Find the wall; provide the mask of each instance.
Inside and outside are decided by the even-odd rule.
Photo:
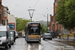
[[[55,21],[56,12],[56,8],[57,6],[58,0],[54,0],[54,6],[53,4],[54,8],[54,15],[52,15],[54,16],[50,15],[50,19],[49,30],[52,31],[59,33],[59,32],[63,33],[63,26],[60,24],[58,24],[58,21]]]
[[[13,15],[9,14],[8,15],[8,24],[14,24],[14,29],[10,29],[12,30],[16,30],[16,19]]]

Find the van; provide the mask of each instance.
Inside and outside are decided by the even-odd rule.
[[[0,26],[0,46],[4,46],[5,48],[9,48],[7,47],[11,48],[11,38],[9,26]]]
[[[13,45],[16,39],[15,30],[10,30],[11,38],[11,44]]]

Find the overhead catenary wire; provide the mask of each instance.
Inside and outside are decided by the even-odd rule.
[[[37,1],[33,7],[34,8],[37,4],[39,1],[40,0],[37,0]]]

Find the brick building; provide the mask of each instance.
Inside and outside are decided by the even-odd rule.
[[[56,9],[58,1],[59,0],[54,0],[54,15],[52,15],[54,16],[50,15],[50,19],[49,28],[50,31],[53,31],[57,33],[61,33],[59,32],[63,33],[63,27],[60,23],[59,25],[58,22],[54,20],[54,19],[56,15]]]
[[[9,14],[8,10],[9,11],[8,7],[5,7],[4,5],[3,12],[3,24],[6,25],[8,24],[8,12]]]
[[[7,25],[8,21],[7,16],[8,18],[8,10],[10,10],[6,7],[2,5],[2,0],[0,0],[0,25]]]
[[[0,24],[2,24],[3,14],[3,9],[2,0],[0,0]]]

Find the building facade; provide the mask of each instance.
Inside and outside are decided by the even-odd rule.
[[[54,19],[56,15],[56,9],[58,1],[59,0],[54,0],[54,15],[52,15],[54,16],[50,15],[50,21],[49,26],[49,30],[54,32],[58,33],[59,36],[59,33],[63,33],[63,27],[60,23],[59,25],[57,20],[56,22]]]
[[[0,0],[0,25],[4,24],[3,23],[3,9],[2,0]]]
[[[9,9],[6,7],[2,5],[2,0],[0,0],[0,25],[7,25],[8,21],[7,16],[8,18],[8,14],[7,14]]]
[[[16,18],[12,15],[8,13],[8,25],[10,28],[10,30],[15,30],[16,32]]]
[[[3,18],[3,23],[4,25],[8,25],[8,9],[9,11],[8,7],[3,6],[5,7],[3,8],[4,10],[3,11],[4,15],[3,13],[4,18],[3,16],[4,20]]]

